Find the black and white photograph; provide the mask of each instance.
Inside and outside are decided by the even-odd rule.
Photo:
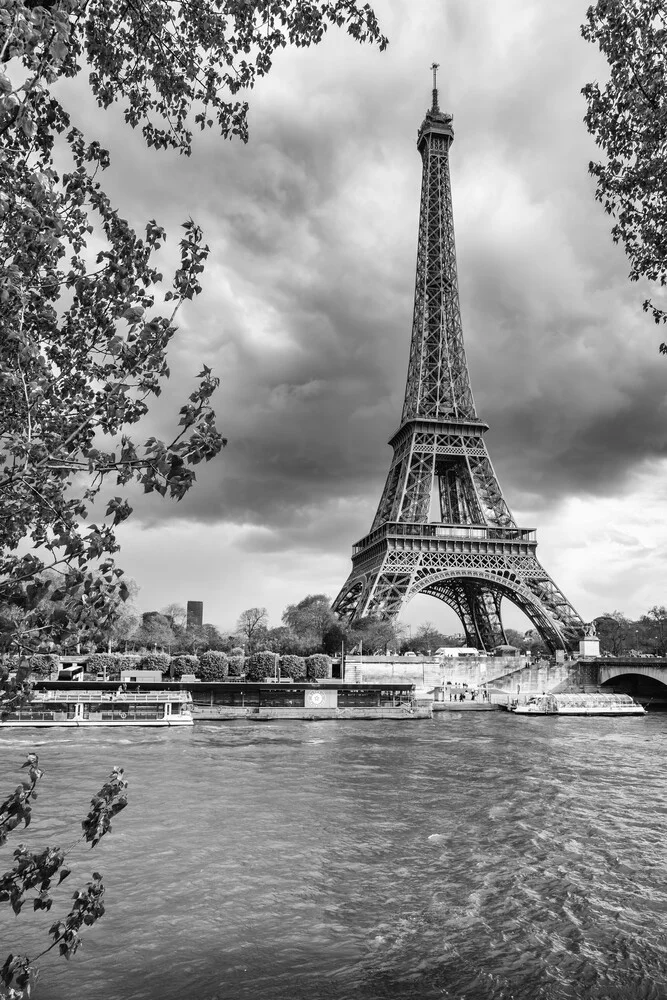
[[[0,1000],[667,1000],[667,779],[667,0],[410,0],[0,0]]]

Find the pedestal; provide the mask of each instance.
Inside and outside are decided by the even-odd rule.
[[[599,657],[600,653],[600,641],[598,637],[587,637],[580,640],[579,645],[579,655],[587,657]]]

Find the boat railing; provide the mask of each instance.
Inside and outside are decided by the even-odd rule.
[[[192,700],[190,693],[182,691],[126,692],[97,692],[88,690],[77,692],[54,690],[38,691],[33,693],[33,700],[41,702],[106,704],[122,703],[127,704],[144,704],[160,702],[177,702],[188,703]]]

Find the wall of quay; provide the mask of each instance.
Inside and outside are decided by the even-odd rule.
[[[345,663],[345,681],[353,683],[412,683],[415,687],[428,689],[447,686],[476,688],[485,687],[501,693],[500,702],[507,700],[504,696],[525,693],[555,693],[596,691],[599,683],[598,664],[579,660],[569,660],[559,664],[544,660],[533,661],[525,656],[479,657],[464,658],[404,657],[363,657],[347,656]]]

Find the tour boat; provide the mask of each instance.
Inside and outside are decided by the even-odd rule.
[[[521,702],[515,701],[508,706],[510,711],[516,714],[529,715],[609,716],[645,715],[646,711],[642,705],[634,701],[631,696],[624,694],[602,693],[563,693],[532,696]]]
[[[34,690],[30,701],[20,706],[3,708],[0,714],[0,728],[21,727],[49,727],[150,726],[193,726],[192,697],[189,691],[177,689],[140,691],[116,690],[95,690],[88,687],[75,690],[68,690],[56,689]]]

